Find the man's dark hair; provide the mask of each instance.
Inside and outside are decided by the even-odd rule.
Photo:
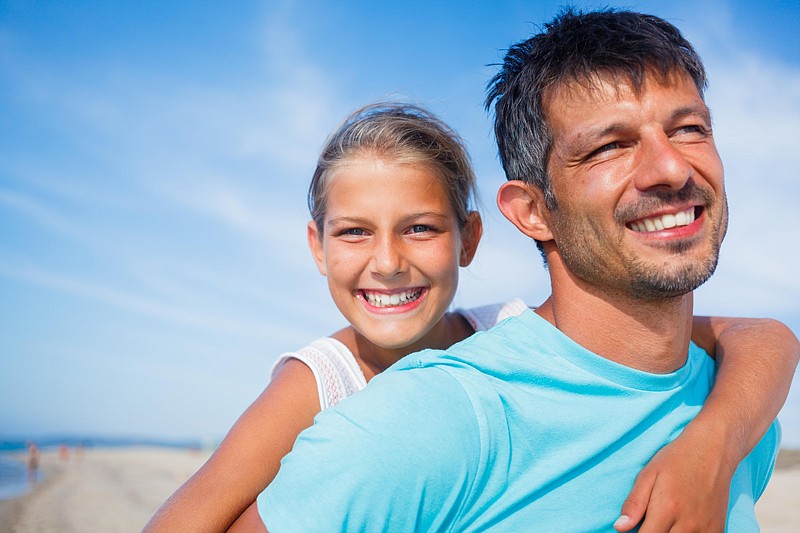
[[[543,191],[549,209],[557,208],[547,169],[552,142],[542,101],[547,92],[565,83],[575,82],[593,85],[598,74],[627,79],[635,92],[641,90],[647,74],[659,76],[664,81],[676,73],[689,75],[702,97],[707,83],[705,71],[699,55],[675,26],[658,17],[627,11],[607,9],[585,13],[566,7],[552,22],[546,24],[540,33],[509,48],[499,71],[489,83],[485,105],[488,111],[495,104],[495,132],[502,164],[508,180],[520,180],[534,184]]]

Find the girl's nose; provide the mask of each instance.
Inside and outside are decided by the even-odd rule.
[[[402,253],[402,246],[393,239],[389,238],[385,238],[377,242],[373,255],[372,266],[373,272],[385,278],[391,278],[405,271],[406,269],[406,262]]]

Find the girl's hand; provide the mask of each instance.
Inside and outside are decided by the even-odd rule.
[[[641,522],[640,533],[668,531],[724,531],[731,481],[737,465],[754,447],[772,422],[786,398],[800,355],[800,343],[791,330],[779,322],[767,319],[740,319],[713,317],[694,317],[692,339],[717,360],[718,369],[714,386],[700,412],[686,427],[680,436],[657,453],[639,474],[614,526],[617,531],[627,532]]]
[[[685,432],[674,441],[658,452],[639,474],[622,508],[621,515],[614,526],[617,531],[624,532],[629,531],[642,521],[640,533],[669,532],[723,532],[725,528],[730,486],[735,467],[726,463],[723,443],[717,443],[713,436],[693,434],[688,426]]]

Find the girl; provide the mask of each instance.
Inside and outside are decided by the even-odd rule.
[[[233,529],[260,522],[253,506],[241,515],[276,475],[280,461],[301,431],[311,425],[315,414],[365,387],[369,380],[404,356],[424,348],[445,348],[526,308],[521,301],[447,313],[457,287],[458,269],[471,263],[482,233],[481,218],[471,207],[475,198],[475,178],[460,138],[433,115],[412,105],[374,104],[353,113],[329,139],[322,152],[310,186],[308,241],[318,268],[326,276],[333,299],[350,326],[277,360],[269,386],[241,417],[205,465],[170,498],[148,524],[146,531],[223,531],[241,516]],[[626,511],[637,522],[648,503],[650,480],[660,477],[672,508],[652,510],[663,500],[653,499],[647,513],[663,517],[664,522],[705,507],[715,509],[728,500],[725,491],[708,493],[699,479],[731,477],[695,451],[696,463],[686,460],[688,450],[703,449],[706,437],[702,429],[715,430],[723,422],[740,428],[747,438],[727,446],[741,446],[743,458],[776,414],[788,389],[798,349],[790,331],[773,322],[696,319],[693,340],[711,353],[724,348],[728,351],[715,392],[722,399],[706,408],[692,425],[701,429],[665,448],[640,476],[643,505]],[[735,389],[758,368],[759,392],[743,402]]]

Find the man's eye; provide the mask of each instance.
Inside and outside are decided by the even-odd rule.
[[[341,230],[340,235],[361,236],[365,234],[364,230],[360,228],[348,228],[348,229]]]
[[[620,147],[620,143],[616,142],[612,142],[604,145],[598,148],[591,153],[589,157],[593,157],[608,151],[614,150]]]
[[[698,133],[704,135],[708,134],[708,130],[704,127],[699,125],[687,125],[689,126],[684,126],[678,129],[676,133],[683,134],[691,134]]]

